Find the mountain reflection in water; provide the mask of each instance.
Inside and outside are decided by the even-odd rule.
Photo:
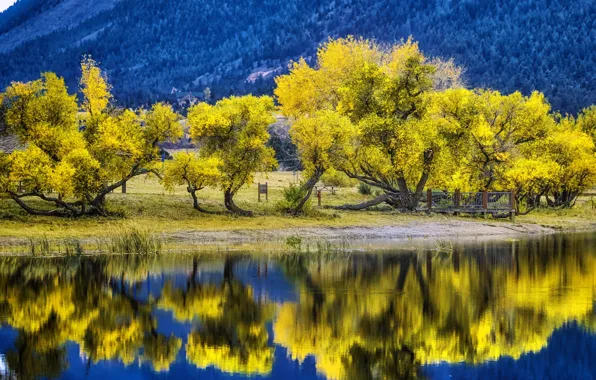
[[[427,250],[358,254],[292,254],[269,256],[241,255],[184,255],[47,258],[2,258],[0,262],[0,377],[32,378],[150,378],[164,376],[214,378],[238,378],[258,376],[289,379],[308,378],[352,379],[516,377],[568,376],[573,379],[596,375],[596,318],[594,307],[596,296],[596,235],[575,235],[496,243],[456,244],[446,251]]]

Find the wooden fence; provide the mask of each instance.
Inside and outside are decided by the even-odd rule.
[[[508,214],[513,221],[516,213],[515,194],[513,191],[507,192],[490,192],[486,191],[478,192],[463,192],[457,191],[453,192],[441,191],[434,191],[430,189],[426,193],[426,198],[421,201],[417,210],[424,211],[442,213],[451,213],[455,214],[464,213],[482,213],[485,217],[489,214],[495,215],[500,214]]]

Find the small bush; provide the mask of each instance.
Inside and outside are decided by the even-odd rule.
[[[298,205],[305,195],[305,191],[299,186],[291,185],[283,190],[283,195],[284,199],[282,201],[278,202],[277,207],[279,211],[286,213],[292,212],[303,213],[307,212],[311,206],[311,199],[308,200],[300,210],[296,209]]]
[[[369,185],[365,183],[362,182],[358,184],[358,192],[362,195],[371,195],[373,192],[372,186]]]

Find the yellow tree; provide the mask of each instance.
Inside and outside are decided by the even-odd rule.
[[[26,83],[12,83],[0,98],[5,111],[4,119],[9,132],[15,134],[26,148],[1,159],[8,162],[2,173],[0,192],[5,192],[27,212],[34,215],[65,216],[76,217],[87,214],[105,214],[105,196],[133,177],[152,172],[152,167],[159,156],[159,144],[168,140],[176,140],[182,136],[182,129],[178,122],[178,117],[171,107],[162,103],[155,104],[149,111],[109,110],[110,88],[101,72],[92,60],[85,58],[82,63],[81,89],[84,99],[81,113],[75,95],[69,95],[63,80],[52,73],[46,73],[38,80]],[[39,201],[46,205],[38,207]]]
[[[460,363],[481,363],[507,356],[517,359],[526,352],[537,352],[546,346],[549,336],[570,320],[589,325],[594,309],[595,292],[592,273],[596,263],[593,252],[585,252],[589,242],[567,237],[549,237],[539,241],[516,242],[510,252],[503,246],[493,251],[489,242],[484,253],[467,254],[464,248],[457,246],[448,254],[406,252],[381,258],[354,256],[342,261],[304,258],[292,260],[287,270],[300,287],[298,301],[284,303],[280,308],[273,326],[275,342],[288,348],[288,355],[300,361],[310,356],[314,357],[318,371],[331,379],[364,378],[403,378],[415,377],[420,366],[439,362]]]
[[[243,215],[252,215],[252,212],[242,209],[235,204],[234,199],[235,194],[245,185],[252,182],[256,171],[270,170],[276,166],[273,149],[265,145],[270,138],[266,128],[275,121],[272,112],[274,107],[272,98],[266,97],[245,96],[228,98],[217,102],[214,106],[204,103],[200,103],[190,108],[188,115],[191,137],[199,144],[201,157],[218,157],[222,162],[220,170],[222,174],[220,184],[224,194],[225,207],[232,212]]]
[[[0,296],[0,304],[6,306],[0,313],[0,323],[6,323],[18,330],[17,349],[9,353],[11,367],[20,377],[28,378],[27,373],[39,371],[45,373],[55,367],[57,371],[68,364],[66,356],[61,357],[68,341],[77,343],[90,361],[119,360],[128,365],[138,360],[149,361],[156,371],[166,371],[176,358],[182,343],[180,338],[158,334],[155,316],[151,315],[152,301],[139,300],[121,283],[117,292],[109,291],[111,281],[105,274],[107,261],[100,260],[84,263],[67,260],[46,261],[30,260],[15,262],[4,260],[0,262],[0,284],[5,291]],[[52,377],[60,377],[57,372]],[[38,367],[30,363],[39,363]]]
[[[356,138],[349,140],[353,147],[335,167],[349,176],[381,189],[385,194],[375,203],[386,202],[396,207],[415,210],[425,185],[431,175],[439,172],[437,168],[442,152],[449,149],[454,135],[444,130],[428,112],[435,88],[459,82],[453,78],[444,81],[437,71],[437,61],[429,61],[411,40],[387,48],[381,47],[372,41],[350,38],[331,40],[319,47],[316,66],[311,67],[303,60],[293,65],[289,74],[278,78],[275,92],[284,113],[300,127],[300,120],[315,117],[319,111],[335,112],[349,119],[356,127]],[[303,161],[312,160],[312,156],[303,156]],[[457,76],[457,70],[450,70],[451,76]],[[315,122],[309,125],[314,128]]]
[[[449,90],[435,96],[435,113],[446,127],[459,132],[458,138],[470,147],[467,151],[460,151],[464,157],[463,164],[457,172],[462,180],[471,183],[476,189],[498,189],[498,180],[506,168],[517,159],[523,156],[522,150],[532,143],[545,138],[554,129],[555,121],[550,113],[550,106],[542,94],[537,92],[526,98],[519,92],[508,95],[503,95],[497,91],[456,89],[458,90]],[[453,178],[445,178],[447,184]]]
[[[526,97],[517,92],[509,95],[504,95],[496,91],[480,90],[472,91],[460,89],[446,91],[435,96],[434,110],[448,128],[460,131],[460,139],[469,149],[459,149],[462,158],[458,167],[454,167],[449,176],[443,176],[442,187],[465,189],[516,190],[518,211],[527,213],[538,206],[542,197],[549,196],[549,205],[568,207],[584,189],[596,183],[595,171],[594,143],[590,137],[590,110],[576,119],[551,114],[549,104],[541,93],[536,92]]]
[[[312,193],[314,187],[326,171],[338,166],[338,163],[344,160],[352,146],[353,139],[356,134],[356,128],[347,117],[343,116],[335,111],[319,111],[310,117],[302,117],[293,124],[289,134],[296,145],[304,167],[304,173],[308,180],[303,183],[299,190],[299,197],[289,211],[296,214],[301,212]]]
[[[577,198],[583,191],[592,187],[596,182],[596,153],[594,142],[590,136],[582,131],[571,121],[563,121],[558,130],[548,136],[539,148],[543,148],[543,155],[544,159],[542,165],[551,162],[558,167],[552,178],[552,185],[548,187],[546,194],[549,206],[560,207],[571,207]]]
[[[203,158],[195,153],[182,152],[174,155],[174,159],[166,163],[162,181],[166,189],[173,191],[175,185],[187,185],[187,190],[193,200],[193,207],[200,212],[211,213],[200,205],[196,192],[208,186],[214,187],[219,183],[221,176],[220,168],[222,165],[222,160],[217,157],[213,157]]]

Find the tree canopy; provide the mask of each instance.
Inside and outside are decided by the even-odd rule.
[[[0,192],[5,192],[29,213],[37,215],[80,216],[86,214],[105,214],[104,200],[107,194],[135,176],[150,173],[159,155],[159,144],[166,141],[179,139],[182,135],[182,128],[178,122],[178,116],[169,105],[157,103],[148,110],[113,109],[110,105],[110,88],[105,77],[92,59],[86,57],[81,64],[82,74],[80,86],[84,101],[79,106],[76,95],[69,94],[62,78],[52,73],[42,74],[41,79],[26,83],[15,82],[9,86],[0,98],[5,109],[5,121],[9,132],[15,134],[25,149],[8,154],[0,154],[7,165],[3,166]]]
[[[224,202],[227,209],[233,212],[250,216],[250,211],[243,210],[234,203],[234,195],[245,185],[252,182],[256,171],[266,171],[271,170],[277,165],[273,149],[266,146],[270,136],[266,128],[276,120],[272,114],[274,106],[272,97],[243,96],[226,98],[213,105],[202,103],[197,104],[189,109],[188,116],[191,137],[197,143],[201,157],[221,159],[221,176],[219,183],[224,193]]]
[[[384,46],[369,40],[349,37],[330,41],[320,46],[314,66],[302,60],[293,64],[288,74],[278,78],[275,92],[282,111],[291,120],[290,134],[297,147],[308,178],[302,186],[304,199],[309,198],[312,188],[327,169],[340,170],[350,177],[377,188],[384,193],[374,200],[358,205],[347,205],[343,208],[359,209],[385,202],[399,209],[416,210],[425,187],[469,191],[517,191],[518,204],[526,210],[532,210],[543,196],[550,196],[549,205],[569,207],[582,191],[596,183],[593,108],[588,108],[576,118],[555,114],[543,94],[536,91],[527,97],[518,92],[506,95],[494,90],[461,88],[461,70],[449,62],[425,57],[416,43],[410,40],[391,46]],[[333,144],[321,145],[332,140]]]

